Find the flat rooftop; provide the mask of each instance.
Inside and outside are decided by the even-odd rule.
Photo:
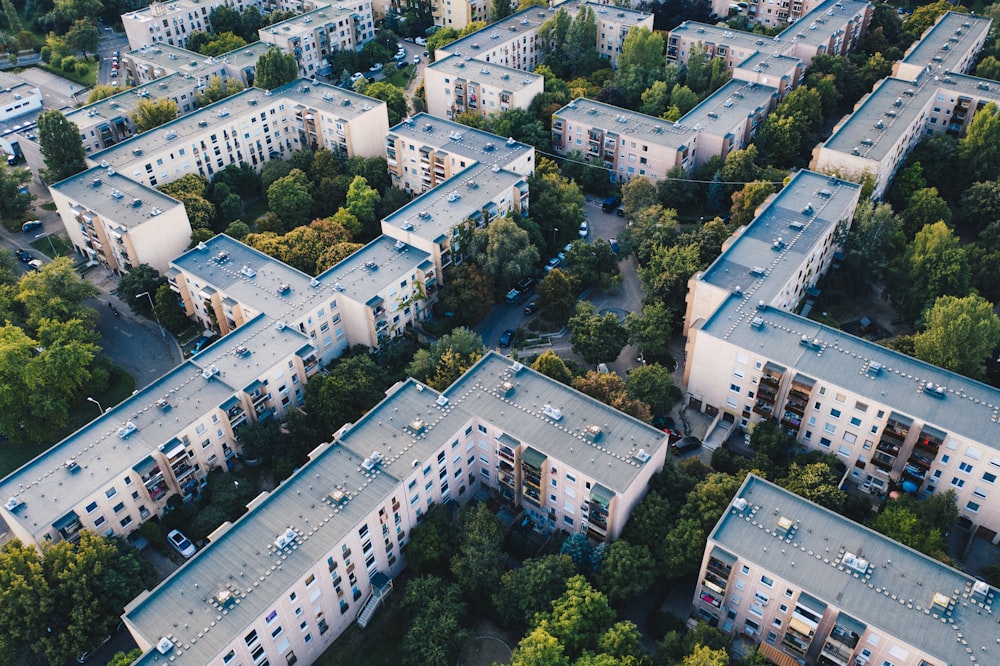
[[[947,12],[935,24],[931,26],[917,42],[913,44],[904,56],[902,62],[908,64],[925,65],[930,68],[929,73],[953,72],[958,70],[960,61],[967,55],[970,49],[981,43],[990,29],[991,19],[952,12]]]
[[[51,186],[55,190],[100,216],[108,222],[117,223],[130,229],[148,222],[164,212],[183,204],[177,200],[157,190],[132,180],[113,170],[100,167],[93,167],[87,170],[63,180]]]
[[[459,39],[439,49],[440,52],[476,58],[479,53],[484,50],[488,51],[498,43],[502,43],[510,39],[536,31],[546,21],[554,16],[558,8],[533,6],[515,13],[482,29]],[[576,1],[572,3],[564,3],[568,11],[570,4],[576,5]]]
[[[619,494],[638,477],[643,464],[631,458],[640,447],[652,454],[667,443],[664,433],[491,351],[442,395],[412,379],[392,387],[383,401],[354,424],[341,429],[336,442],[321,447],[310,462],[152,592],[133,601],[125,612],[141,633],[154,642],[168,634],[176,646],[170,656],[178,664],[206,664],[326,555],[327,551],[392,494],[402,492],[402,480],[414,473],[412,460],[425,461],[475,419],[491,422],[509,435],[546,454],[569,462]],[[295,549],[280,550],[272,543],[290,527],[297,533]],[[581,435],[589,424],[600,424],[604,435],[595,445]],[[366,474],[360,463],[374,451],[381,452],[384,461]],[[224,613],[214,596],[223,591],[240,599]],[[423,435],[416,438],[405,426],[418,417],[426,423]],[[556,422],[542,413],[543,403],[562,409],[562,418]],[[329,496],[339,489],[349,496],[344,503],[334,503]],[[137,664],[158,663],[156,650],[151,650]],[[511,396],[501,394],[500,384],[506,380],[515,385]]]
[[[475,61],[468,57],[463,58],[456,55],[449,55],[427,66],[432,70],[461,79],[474,81],[478,83],[514,92],[534,83],[541,79],[541,75],[499,65],[495,63],[486,63]]]
[[[209,131],[214,127],[234,122],[253,107],[264,107],[281,102],[298,104],[322,110],[326,108],[338,118],[351,120],[385,102],[321,82],[313,84],[309,79],[300,79],[269,92],[255,87],[244,90],[230,97],[180,117],[153,130],[136,136],[92,155],[91,160],[109,163],[119,169],[126,169],[129,165],[143,161],[141,154],[137,155],[133,151],[150,152],[167,141],[179,143]],[[151,82],[146,86],[155,86],[165,79],[183,78],[176,75]],[[174,134],[174,139],[164,139],[169,134]]]
[[[705,270],[701,280],[731,292],[741,289],[750,318],[755,305],[760,301],[770,304],[802,265],[804,256],[814,250],[817,243],[835,226],[848,217],[860,194],[860,185],[801,169],[730,246]],[[775,245],[780,237],[781,245]]]
[[[177,74],[164,76],[136,87],[130,88],[98,101],[67,112],[65,117],[82,128],[90,127],[131,115],[141,101],[177,97],[184,93],[190,92],[196,82]]]
[[[673,122],[586,98],[579,98],[572,101],[553,114],[570,123],[577,123],[603,129],[608,133],[639,138],[654,144],[676,149],[685,146],[692,136],[693,126],[686,126],[679,122]]]
[[[273,46],[262,42],[255,42],[218,57],[210,57],[175,46],[163,43],[147,45],[125,53],[123,57],[129,57],[138,62],[161,68],[168,72],[194,76],[216,73],[222,66],[254,66],[260,56]]]
[[[306,336],[290,328],[278,331],[270,318],[258,317],[117,405],[0,481],[0,495],[20,499],[25,504],[13,512],[24,528],[39,538],[49,531],[54,523],[105,486],[119,485],[129,470],[184,429],[205,416],[212,407],[222,405],[261,373],[256,364],[261,355],[283,357],[294,353],[310,342]],[[249,357],[235,357],[230,350],[243,344],[253,352]],[[118,430],[129,421],[138,429],[123,440]],[[202,372],[214,365],[220,372],[207,380]],[[70,472],[63,463],[74,458],[79,468]],[[168,401],[169,409],[160,408],[156,403],[160,398]]]
[[[285,35],[290,37],[328,26],[332,31],[336,20],[343,17],[358,14],[358,7],[354,5],[339,6],[333,4],[306,12],[282,22],[259,29],[261,35],[269,34],[274,35]]]
[[[405,279],[409,288],[411,286],[409,278],[421,264],[430,257],[428,253],[385,236],[380,236],[370,243],[323,273],[317,278],[323,289],[328,290],[331,286],[334,292],[340,293],[361,303],[365,303],[383,290],[397,285]],[[388,308],[392,311],[398,308],[398,303],[390,303]]]
[[[259,312],[265,312],[274,319],[290,322],[308,310],[315,309],[328,299],[335,298],[333,286],[315,281],[311,276],[223,234],[220,234],[188,251],[171,262],[171,266],[181,269],[247,307]]]
[[[464,220],[481,215],[484,206],[501,193],[520,183],[527,189],[526,177],[504,170],[495,171],[491,166],[477,163],[454,177],[419,196],[385,218],[382,223],[409,231],[419,237],[435,243]]]
[[[523,153],[533,152],[534,148],[526,144],[501,137],[493,134],[421,112],[390,128],[386,143],[393,137],[406,138],[421,146],[426,146],[445,151],[487,164],[503,166],[515,160]]]
[[[158,2],[156,8],[158,13],[154,15],[151,7],[149,6],[122,14],[123,21],[127,19],[139,22],[144,22],[155,21],[175,14],[194,13],[199,13],[200,6],[198,0],[169,0],[169,2]]]
[[[794,43],[805,44],[813,48],[828,44],[831,40],[835,41],[843,24],[850,20],[860,22],[870,3],[866,0],[826,0],[787,28],[779,34],[780,40]]]
[[[777,99],[777,88],[733,79],[729,81],[701,102],[678,121],[683,127],[693,127],[698,126],[707,133],[724,135],[732,130],[734,124],[762,110],[766,112]]]
[[[974,594],[975,579],[752,474],[747,477],[726,513],[720,519],[709,538],[724,550],[775,573],[803,591],[798,599],[816,611],[818,605],[834,607],[860,622],[911,645],[949,665],[993,663],[989,655],[996,651],[997,623],[990,610],[997,597],[996,589],[987,588],[986,594]],[[792,520],[794,528],[785,539],[776,531],[780,518]],[[947,597],[948,610],[933,605],[936,593]]]

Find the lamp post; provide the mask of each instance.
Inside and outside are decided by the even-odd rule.
[[[52,259],[57,258],[58,254],[55,249],[49,232],[45,232],[35,236],[35,240],[45,237],[48,241],[50,245],[50,248],[52,252]]]
[[[556,241],[556,237],[558,230],[558,228],[554,227],[553,230],[553,252],[556,253],[557,247]]]
[[[104,411],[101,405],[97,400],[90,396],[89,396],[85,399],[89,402],[91,402],[98,406],[99,409],[102,415],[104,414]]]
[[[165,333],[156,313],[154,303],[149,292],[150,291],[146,291],[135,295],[137,299],[141,298],[142,296],[146,296],[149,301],[150,306],[155,319],[159,329],[162,337],[165,337]]]

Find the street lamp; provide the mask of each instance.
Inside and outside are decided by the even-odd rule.
[[[553,251],[555,252],[557,248],[556,240],[556,236],[558,231],[558,228],[554,227],[553,230]]]
[[[99,409],[102,415],[104,414],[104,411],[101,405],[97,400],[90,396],[87,396],[86,400],[93,403],[98,406]]]
[[[56,251],[49,232],[44,232],[35,236],[36,240],[44,237],[48,239],[50,246],[51,252],[52,250],[53,259],[59,255]]]
[[[152,312],[160,330],[162,338],[166,336],[165,335],[162,325],[159,320],[155,308],[154,303],[149,292],[150,291],[146,291],[135,295],[137,299],[141,298],[142,296],[146,296],[149,302]]]

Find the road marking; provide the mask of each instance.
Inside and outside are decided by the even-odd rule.
[[[115,327],[115,330],[120,332],[123,335],[129,338],[135,337],[134,336],[134,335],[127,332],[122,329]]]

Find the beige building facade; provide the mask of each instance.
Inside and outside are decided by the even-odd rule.
[[[468,61],[452,54],[427,66],[425,70],[425,93],[428,114],[442,118],[453,119],[459,114],[473,112],[485,117],[513,109],[527,109],[536,95],[544,92],[543,76],[498,65],[491,65],[475,61]]]

